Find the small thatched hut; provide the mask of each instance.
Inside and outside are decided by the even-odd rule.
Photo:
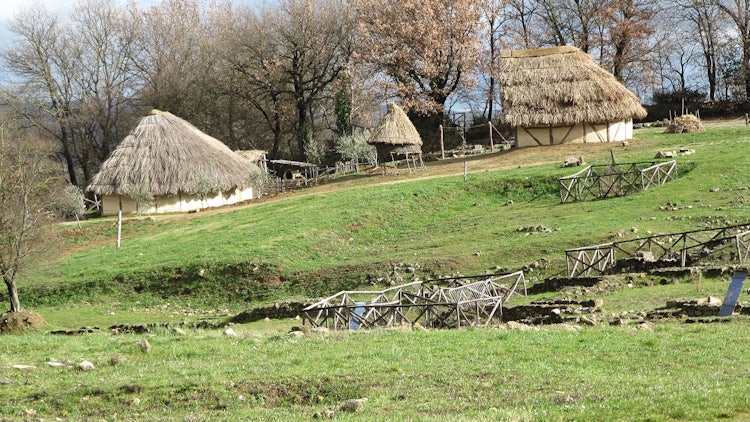
[[[169,113],[155,110],[149,115],[142,118],[138,124],[111,154],[86,189],[102,198],[102,214],[115,214],[119,211],[152,213],[183,212],[231,204],[253,198],[253,188],[248,184],[255,165],[232,151],[220,141],[202,132],[189,123]],[[139,203],[134,198],[136,192],[145,192],[153,197],[153,202],[138,210]]]
[[[412,154],[421,155],[422,140],[416,129],[404,111],[397,104],[389,104],[388,113],[384,116],[380,125],[375,128],[367,142],[369,144],[375,146],[379,163],[391,160],[396,156],[402,155],[407,157]]]
[[[646,111],[641,105],[639,99],[611,74],[597,65],[589,55],[574,47],[565,46],[552,48],[523,50],[504,52],[500,60],[498,79],[500,88],[504,122],[514,127],[516,145],[520,147],[581,142],[615,142],[632,138],[632,119],[646,117]]]

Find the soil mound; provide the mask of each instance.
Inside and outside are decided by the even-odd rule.
[[[15,334],[33,330],[46,324],[46,322],[40,314],[32,311],[22,311],[18,312],[6,312],[0,316],[0,334]]]

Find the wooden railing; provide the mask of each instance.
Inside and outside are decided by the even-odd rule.
[[[314,327],[323,327],[335,329],[356,329],[360,327],[369,328],[420,324],[425,327],[438,328],[459,328],[465,326],[487,325],[501,318],[503,304],[523,285],[523,294],[526,295],[526,284],[523,271],[509,274],[473,276],[421,282],[414,282],[379,291],[343,291],[309,306],[303,310],[303,323],[309,323]],[[438,287],[438,283],[449,284]],[[465,280],[478,280],[469,283]]]
[[[602,166],[589,166],[574,174],[560,178],[559,183],[560,199],[562,203],[576,201],[581,201],[626,195],[635,192],[648,189],[653,186],[660,186],[675,178],[676,170],[676,161],[672,160],[664,163],[652,164],[644,168],[639,167],[640,163],[632,163]]]
[[[719,228],[658,235],[635,239],[566,250],[566,258],[567,270],[570,277],[588,276],[605,274],[615,266],[618,260],[632,258],[638,258],[650,261],[664,261],[671,260],[683,267],[687,265],[689,261],[697,261],[724,251],[731,247],[731,259],[743,264],[747,259],[750,252],[750,223]]]

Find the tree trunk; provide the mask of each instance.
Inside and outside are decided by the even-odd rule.
[[[15,274],[10,276],[5,276],[4,280],[7,287],[10,300],[10,312],[18,312],[21,310],[20,303],[17,291],[15,279]]]

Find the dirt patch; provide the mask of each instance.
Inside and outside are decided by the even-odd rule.
[[[46,322],[40,314],[32,311],[21,311],[17,312],[7,312],[0,316],[0,334],[16,334],[30,331],[34,331],[40,327],[46,325]]]

